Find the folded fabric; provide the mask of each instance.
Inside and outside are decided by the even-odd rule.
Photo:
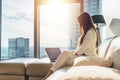
[[[75,58],[73,66],[93,66],[93,65],[97,66],[101,66],[108,67],[112,66],[113,62],[111,59],[107,59],[107,60],[103,58],[95,56],[83,56]]]

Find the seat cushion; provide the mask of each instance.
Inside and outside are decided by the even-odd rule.
[[[37,62],[39,63],[33,62],[35,63],[31,63],[27,65],[26,70],[26,75],[30,76],[34,76],[38,77],[39,76],[44,77],[48,72],[53,64],[51,63],[41,63]]]
[[[105,67],[95,66],[81,66],[77,67],[74,67],[70,69],[62,76],[57,79],[54,80],[120,80],[120,71],[115,69]]]
[[[0,75],[0,80],[25,80],[25,77],[24,76],[12,75]]]
[[[31,77],[30,75],[29,80],[41,80],[43,78],[41,77]]]
[[[25,75],[26,74],[25,69],[26,71],[26,65],[30,63],[31,62],[38,60],[39,59],[31,58],[16,58],[18,59],[14,59],[2,61],[0,63],[0,74],[10,74],[11,75],[13,74],[17,75],[15,74],[20,75]]]
[[[21,63],[0,63],[0,74],[10,74],[13,75],[11,74],[24,75],[25,73],[25,65]]]

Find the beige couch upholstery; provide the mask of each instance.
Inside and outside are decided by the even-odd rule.
[[[29,80],[39,80],[44,77],[45,77],[45,76],[48,72],[50,68],[52,65],[52,63],[41,63],[43,62],[38,63],[34,62],[36,63],[32,63],[27,66],[26,71],[26,75],[28,76]]]
[[[25,65],[20,63],[0,63],[0,80],[24,80],[25,79],[25,75],[24,77],[25,73]]]
[[[42,70],[43,74],[42,72],[41,75],[45,75],[44,72],[44,70],[47,71],[49,70],[47,68],[46,70],[47,64],[48,63],[41,65],[38,64],[38,66],[36,69],[36,63],[34,67],[34,63],[39,62],[37,63],[42,63],[43,61],[39,59],[31,58],[18,58],[16,59],[8,60],[0,62],[0,80],[28,80],[28,76],[26,75],[33,76],[35,75],[33,74],[37,74],[34,76],[37,76],[39,72],[41,72]],[[35,80],[37,79],[33,79],[31,80]],[[32,66],[31,64],[32,62]],[[40,71],[39,70],[40,67]],[[44,68],[46,69],[43,69]]]

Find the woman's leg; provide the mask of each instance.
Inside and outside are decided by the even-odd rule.
[[[75,57],[76,56],[72,53],[68,51],[63,51],[63,53],[61,53],[59,57],[57,59],[55,63],[51,68],[50,70],[54,72],[55,71],[60,68],[66,65],[66,64],[71,63],[72,66],[73,61]],[[70,64],[69,64],[69,65],[70,65]]]
[[[53,72],[67,64],[68,65],[72,65],[73,63],[73,59],[74,61],[75,55],[71,52],[67,51],[63,51],[63,53],[61,53],[59,57],[57,59],[53,66],[51,68],[47,75],[44,79],[41,80],[44,80],[48,78],[46,77],[49,77]]]
[[[54,72],[50,70],[49,71],[45,77],[40,80],[45,80]]]

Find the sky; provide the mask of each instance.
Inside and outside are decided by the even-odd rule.
[[[69,23],[67,22],[69,22],[68,18],[69,20],[68,10],[69,10],[67,5],[62,5],[62,6],[59,4],[53,5],[55,4],[50,4],[52,5],[43,6],[45,5],[41,6],[40,21],[41,19],[40,25],[41,23],[40,36],[41,41],[40,45],[46,47],[62,47],[69,46]]]
[[[34,24],[33,26],[34,16],[33,17],[34,12],[34,4],[33,0],[2,0],[2,46],[7,46],[8,44],[8,38],[12,38],[21,37],[30,38],[30,45],[33,46],[33,34],[34,36],[33,31],[34,29],[33,28]]]

